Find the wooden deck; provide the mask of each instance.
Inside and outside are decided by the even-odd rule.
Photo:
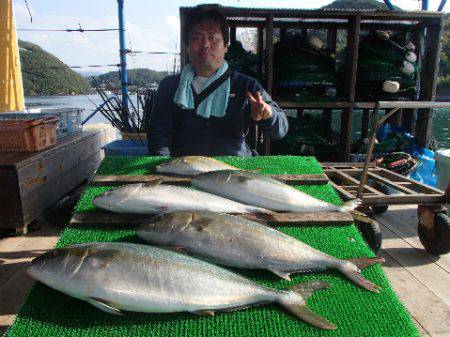
[[[380,253],[386,260],[384,267],[386,273],[399,297],[411,314],[422,336],[445,337],[450,337],[450,254],[437,258],[426,253],[417,236],[417,224],[416,207],[410,206],[391,206],[386,214],[376,216],[376,220],[381,223],[383,238],[383,247]],[[41,228],[25,236],[0,239],[0,305],[0,336],[12,323],[14,318],[34,281],[25,273],[25,266],[30,260],[45,250],[54,247],[59,237],[59,230],[45,223],[40,223]]]

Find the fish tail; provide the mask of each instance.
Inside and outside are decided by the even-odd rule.
[[[364,278],[361,273],[361,269],[365,268],[376,263],[384,262],[384,259],[381,257],[376,257],[374,258],[356,258],[345,260],[339,269],[345,275],[356,284],[367,290],[377,293],[379,293],[380,287],[377,285]]]
[[[344,203],[341,207],[341,211],[352,211],[362,203],[362,200],[358,198],[344,202]]]
[[[314,326],[322,329],[331,330],[337,329],[335,325],[319,315],[307,308],[306,303],[307,298],[310,297],[313,292],[317,290],[329,288],[330,286],[327,282],[318,280],[314,281],[306,282],[289,287],[284,290],[282,295],[279,299],[278,302],[289,311],[304,321]]]

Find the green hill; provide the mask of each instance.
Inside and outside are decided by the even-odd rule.
[[[80,94],[89,93],[90,89],[89,82],[66,65],[53,55],[47,52],[37,45],[29,42],[19,40],[20,54],[23,82],[25,95],[47,95],[70,94]]]
[[[147,87],[154,82],[158,83],[165,77],[170,74],[166,71],[156,71],[148,69],[142,68],[136,69],[128,69],[128,82],[130,87]],[[96,78],[100,85],[106,86],[108,81],[112,86],[115,90],[116,89],[120,88],[120,76],[118,71],[113,71],[102,75],[96,76]]]

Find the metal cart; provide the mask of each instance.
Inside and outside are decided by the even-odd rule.
[[[375,143],[377,129],[381,125],[399,109],[430,108],[445,108],[450,109],[450,102],[409,102],[381,101],[373,103],[364,103],[372,112],[372,124],[369,142],[366,153],[364,164],[350,163],[322,163],[323,168],[331,183],[344,199],[361,198],[363,207],[369,207],[376,213],[386,211],[389,205],[418,205],[418,236],[427,251],[436,255],[444,254],[450,252],[450,219],[447,215],[445,205],[449,205],[450,195],[450,184],[444,192],[428,186],[385,169],[377,167],[370,163]],[[376,241],[371,247],[375,249],[381,245],[381,237],[377,228],[374,224],[371,235],[366,229],[365,237]],[[386,193],[386,186],[399,194],[392,194]],[[386,109],[386,113],[382,117],[378,117],[380,109]],[[367,184],[370,178],[371,183]]]

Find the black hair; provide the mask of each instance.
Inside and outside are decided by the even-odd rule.
[[[188,12],[186,21],[184,27],[184,40],[187,47],[190,33],[195,25],[204,21],[209,20],[216,23],[220,29],[222,33],[224,42],[227,46],[229,43],[229,26],[226,17],[220,9],[219,5],[199,5],[193,8]]]

